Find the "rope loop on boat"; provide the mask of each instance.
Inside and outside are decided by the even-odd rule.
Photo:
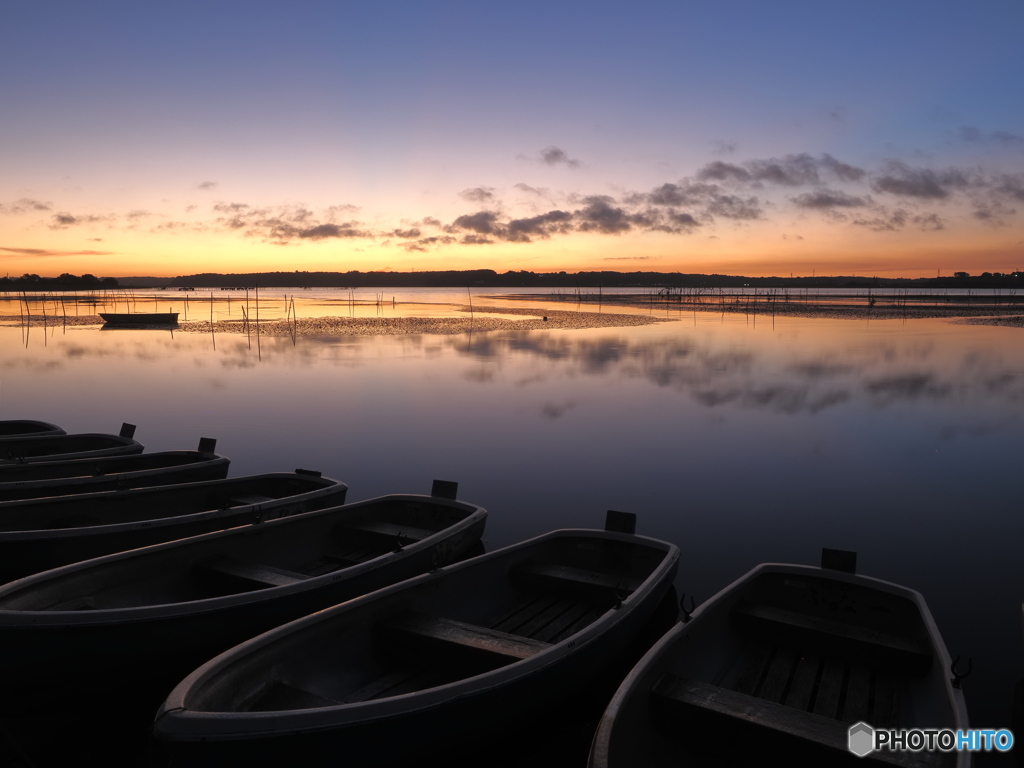
[[[680,601],[680,608],[682,615],[681,622],[686,623],[691,619],[693,611],[695,610],[695,603],[692,593],[690,596],[690,606],[688,610],[685,605],[687,593],[683,592]]]
[[[970,675],[973,669],[973,661],[972,657],[969,657],[967,670],[962,673],[957,672],[956,667],[960,660],[961,656],[959,654],[953,661],[950,666],[950,670],[953,675],[952,681],[951,681],[954,688],[960,689],[961,687],[960,681]]]

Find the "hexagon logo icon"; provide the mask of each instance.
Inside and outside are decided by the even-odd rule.
[[[874,731],[873,727],[863,722],[859,722],[850,727],[848,734],[848,748],[850,752],[859,757],[864,757],[874,750]]]

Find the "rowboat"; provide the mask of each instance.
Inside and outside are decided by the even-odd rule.
[[[66,434],[64,430],[56,425],[46,422],[30,420],[1,420],[0,425],[0,439],[7,439],[13,437],[29,436],[58,435]]]
[[[161,757],[174,765],[282,765],[300,755],[303,765],[421,764],[424,759],[484,734],[513,732],[519,720],[558,705],[614,660],[642,628],[670,587],[680,554],[672,544],[627,533],[593,530],[561,530],[426,574],[295,621],[240,644],[197,669],[173,690],[157,713],[154,731]]]
[[[151,313],[98,313],[107,326],[144,326],[157,325],[164,326],[177,324],[179,313],[173,312],[160,313],[155,312]]]
[[[348,486],[314,472],[299,470],[294,473],[271,473],[238,478],[17,501],[0,502],[0,577],[8,580],[79,561],[152,544],[343,504]]]
[[[50,462],[39,462],[7,466],[0,474],[0,501],[6,501],[112,490],[121,490],[161,485],[222,479],[227,476],[230,460],[213,452],[217,441],[203,437],[196,451],[175,451]]]
[[[4,472],[7,466],[42,461],[61,461],[73,459],[89,459],[107,456],[140,454],[145,446],[132,439],[136,426],[124,423],[118,435],[97,433],[65,434],[11,437],[0,440],[0,473]]]
[[[921,594],[906,587],[844,571],[798,565],[761,564],[698,608],[689,621],[678,623],[639,662],[614,695],[598,727],[590,757],[590,768],[625,766],[707,766],[757,764],[773,752],[789,765],[865,765],[865,761],[850,751],[851,737],[863,739],[866,727],[967,730],[965,699],[941,636]],[[884,750],[867,753],[867,761],[909,766],[969,766],[970,752],[892,752]]]
[[[66,566],[14,581],[0,588],[0,680],[0,705],[9,713],[45,707],[79,693],[120,686],[156,672],[163,678],[176,669],[171,685],[204,661],[240,642],[286,622],[449,563],[478,543],[486,521],[485,509],[452,499],[420,495],[392,495],[137,549]]]

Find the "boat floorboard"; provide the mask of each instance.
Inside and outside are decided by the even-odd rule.
[[[849,723],[811,711],[802,711],[786,705],[708,683],[666,674],[656,683],[651,692],[652,710],[663,731],[681,733],[680,722],[697,716],[705,740],[725,746],[725,751],[735,750],[742,752],[750,744],[757,744],[766,751],[784,751],[788,758],[802,761],[794,756],[801,748],[797,742],[784,743],[777,739],[797,739],[804,749],[818,750],[815,762],[819,764],[849,763],[856,760],[847,750]],[[910,768],[937,768],[955,763],[955,754],[936,752],[892,752],[883,750],[869,753],[868,763],[878,762]]]
[[[906,677],[884,669],[874,668],[842,658],[816,655],[793,646],[752,643],[741,657],[742,666],[734,688],[737,692],[851,724],[863,720],[879,727],[900,727],[900,703],[907,685]]]

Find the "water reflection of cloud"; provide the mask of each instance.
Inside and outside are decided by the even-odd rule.
[[[923,372],[896,375],[865,381],[864,388],[867,393],[881,402],[888,403],[901,400],[913,400],[928,399],[937,400],[946,398],[952,390],[951,384],[938,381],[934,374]]]
[[[814,414],[859,400],[877,409],[908,403],[998,399],[1014,402],[1024,400],[1024,366],[990,351],[981,357],[969,350],[957,357],[931,340],[853,339],[846,348],[824,339],[816,356],[803,339],[786,346],[731,346],[728,340],[688,337],[631,338],[619,334],[601,338],[533,333],[495,336],[473,351],[460,344],[454,347],[458,352],[476,357],[485,346],[486,356],[500,361],[524,355],[546,363],[539,374],[519,374],[514,384],[521,387],[559,375],[615,376],[645,380],[656,387],[674,389],[708,408],[735,407],[764,410],[785,414]],[[493,376],[478,379],[493,382]],[[562,414],[558,408],[546,412]]]
[[[553,420],[558,419],[570,410],[576,407],[577,403],[573,401],[567,401],[563,403],[548,402],[543,405],[541,409],[542,416],[548,419]]]

